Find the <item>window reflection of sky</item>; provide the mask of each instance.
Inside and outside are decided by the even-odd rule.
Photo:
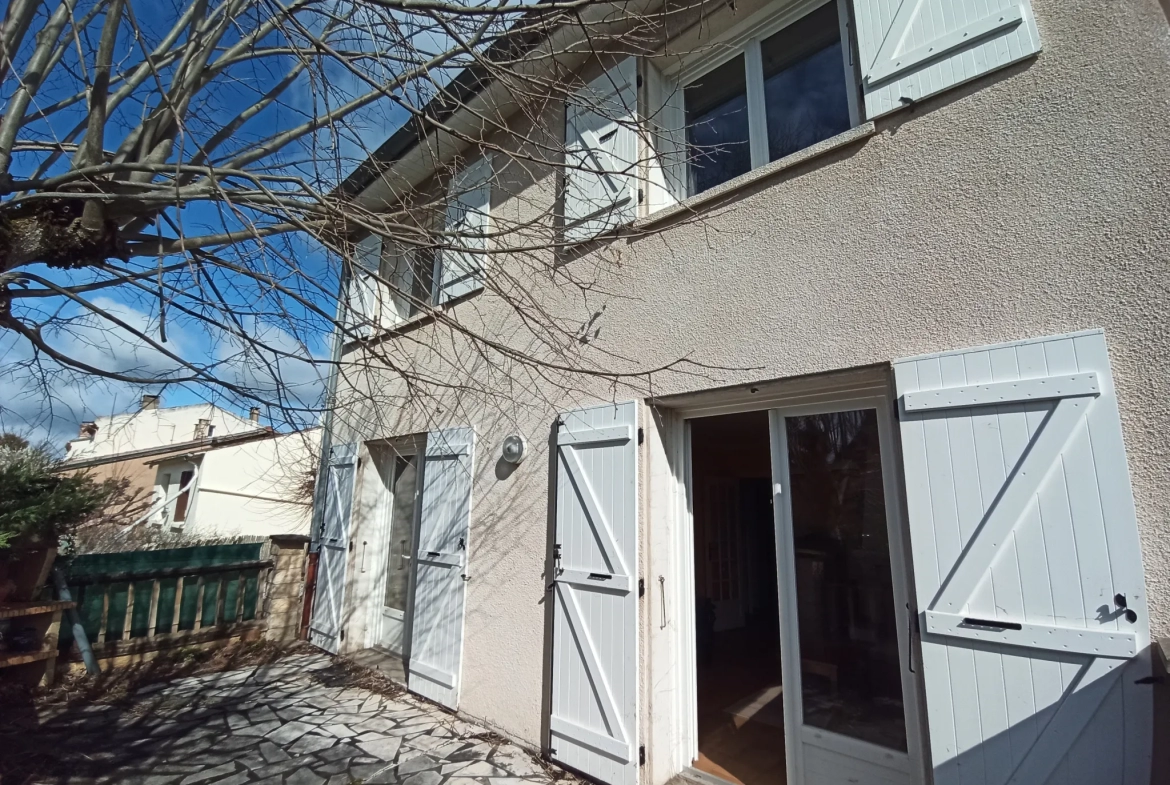
[[[847,130],[850,123],[840,44],[836,42],[764,80],[765,100],[770,160],[775,160]]]
[[[748,123],[746,95],[740,94],[692,120],[688,130],[691,162],[689,168],[689,194],[699,193],[748,171],[751,167],[748,139]]]

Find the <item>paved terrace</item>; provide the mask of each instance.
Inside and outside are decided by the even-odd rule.
[[[187,678],[143,687],[119,705],[88,704],[38,719],[40,723],[6,723],[0,706],[0,781],[6,785],[118,783],[128,785],[376,785],[550,785],[561,772],[546,769],[526,751],[489,732],[406,695],[390,697],[349,685],[346,672],[321,653],[291,656],[268,665]]]

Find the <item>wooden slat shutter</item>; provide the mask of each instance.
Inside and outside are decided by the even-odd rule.
[[[371,336],[379,322],[379,298],[381,288],[376,279],[369,274],[379,274],[382,249],[382,238],[377,235],[369,235],[356,244],[353,263],[349,267],[344,283],[344,293],[342,305],[342,322],[350,334],[362,338]]]
[[[491,160],[485,156],[456,174],[449,183],[444,229],[448,246],[437,257],[437,269],[435,277],[436,302],[441,304],[482,288],[482,274],[490,229],[490,206],[492,171]]]
[[[637,144],[636,122],[637,110],[636,59],[631,57],[624,60],[577,92],[566,104],[566,164],[564,172],[564,228],[566,240],[583,241],[632,221],[636,210]]]
[[[866,115],[872,118],[966,82],[1040,52],[1040,41],[1029,0],[863,0],[853,0]]]
[[[571,411],[562,416],[557,436],[556,513],[555,542],[553,656],[549,728],[551,755],[559,762],[607,785],[636,785],[638,772],[637,749],[637,483],[636,402]]]
[[[1096,331],[903,360],[895,363],[914,577],[922,637],[923,674],[935,785],[976,782],[987,785],[1061,783],[1147,783],[1150,778],[1152,693],[1136,681],[1149,674],[1146,593],[1134,506],[1104,335]]]
[[[357,443],[335,445],[330,452],[320,535],[317,575],[310,627],[310,642],[334,654],[338,652],[342,626],[342,610],[345,591],[346,568],[351,510],[356,478]]]
[[[474,431],[470,428],[452,428],[430,432],[427,437],[422,479],[422,492],[414,596],[411,650],[408,666],[410,690],[452,709],[457,708],[459,698],[469,540],[469,525],[473,472]]]

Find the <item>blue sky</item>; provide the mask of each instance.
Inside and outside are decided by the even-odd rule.
[[[261,288],[254,281],[220,270],[214,275],[181,270],[163,276],[169,292],[194,291],[227,302],[226,310],[204,321],[182,315],[183,296],[159,298],[158,289],[109,288],[88,298],[96,306],[161,341],[165,327],[165,348],[211,370],[218,376],[286,406],[271,423],[282,429],[316,422],[328,367],[310,362],[328,358],[330,322],[310,308]],[[243,414],[252,403],[243,397],[198,383],[143,387],[64,369],[46,358],[34,366],[32,349],[16,334],[0,331],[0,428],[59,446],[76,435],[78,422],[133,409],[143,392],[163,392],[163,405],[173,406],[208,400]],[[46,335],[52,345],[96,367],[117,372],[148,372],[162,379],[176,372],[174,361],[66,299],[21,300],[15,307],[58,317],[58,327]],[[352,117],[343,136],[323,132],[309,143],[291,148],[268,165],[314,178],[317,190],[327,190],[406,120],[406,111],[385,98]],[[336,312],[337,264],[306,236],[288,236],[237,250],[251,267],[269,272],[328,315]],[[242,108],[250,105],[291,66],[288,57],[274,57],[237,67],[200,96],[183,141],[206,138]],[[304,74],[278,103],[260,113],[234,135],[233,144],[262,138],[304,121],[324,98]],[[186,234],[240,227],[239,219],[217,205],[201,203],[168,213]],[[146,34],[148,50],[183,11],[183,2],[153,0],[133,3],[134,14]],[[47,107],[79,90],[77,54],[72,48],[37,98],[35,106]],[[125,129],[132,127],[158,94],[152,89],[122,104],[107,133],[105,149],[117,148]],[[369,87],[336,63],[326,71],[329,100],[340,101]],[[43,139],[59,138],[85,117],[82,101],[49,121],[29,128]],[[277,358],[273,353],[244,346],[219,327],[234,318],[248,334],[262,336],[264,344],[302,359]],[[67,273],[35,265],[28,270],[55,283],[75,285],[104,277],[88,271]],[[142,58],[139,44],[124,34],[114,61],[128,67]],[[30,175],[44,154],[24,154],[16,159],[11,172],[18,177]],[[80,37],[87,48],[95,45],[102,21],[100,15]],[[152,270],[158,259],[134,259],[131,268]],[[442,42],[430,35],[419,41],[427,48],[437,48]],[[11,78],[0,87],[5,102],[15,85]],[[354,33],[346,43],[353,49],[364,46]],[[282,383],[278,385],[270,369],[275,363]],[[240,20],[242,33],[248,31],[247,20]],[[80,2],[78,17],[90,6]],[[444,83],[451,72],[434,77]]]

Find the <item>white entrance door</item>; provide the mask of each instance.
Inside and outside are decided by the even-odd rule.
[[[408,616],[412,572],[411,568],[417,524],[418,481],[421,467],[421,456],[417,451],[383,447],[377,460],[378,471],[383,484],[382,515],[386,541],[383,588],[379,613],[379,640],[382,646],[404,658],[407,654],[409,629]]]
[[[427,436],[423,470],[410,654],[408,664],[408,685],[410,690],[452,709],[457,708],[461,670],[472,483],[474,432],[469,428],[452,428],[431,432]]]
[[[920,781],[914,763],[918,758],[915,675],[909,657],[908,612],[892,451],[892,426],[886,397],[771,411],[771,437],[777,542],[787,781],[804,785],[906,785]]]
[[[351,509],[356,475],[357,445],[352,443],[333,446],[330,451],[320,538],[316,583],[310,627],[310,642],[334,654],[338,652],[342,626],[342,607],[344,595]]]
[[[551,754],[556,761],[607,785],[636,785],[638,772],[637,741],[637,485],[636,402],[629,402],[568,412],[562,416],[557,433],[556,516],[553,581],[553,654],[549,729]]]
[[[1152,698],[1149,685],[1135,683],[1149,673],[1145,586],[1131,489],[1104,335],[1096,331],[908,359],[895,363],[915,583],[921,618],[923,672],[935,784],[1040,785],[1044,783],[1145,783],[1150,781]]]

